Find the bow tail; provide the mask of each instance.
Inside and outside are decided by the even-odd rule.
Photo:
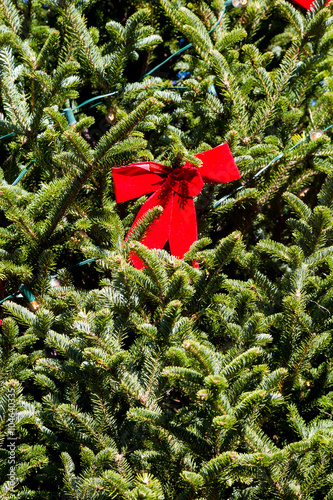
[[[147,212],[157,206],[162,206],[163,210],[162,214],[149,226],[144,237],[139,241],[149,248],[162,249],[169,238],[171,226],[172,207],[173,203],[173,197],[171,192],[165,192],[165,190],[158,190],[144,203],[131,227],[131,228],[125,240],[125,242],[138,223]],[[145,266],[141,259],[133,252],[131,252],[130,257],[133,264],[138,270]]]
[[[192,198],[184,198],[175,193],[172,207],[171,228],[169,240],[171,253],[176,257],[182,259],[184,255],[189,249],[193,242],[197,240],[197,223],[194,203]]]

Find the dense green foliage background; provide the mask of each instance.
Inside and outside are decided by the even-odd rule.
[[[333,283],[333,149],[331,144],[333,117],[333,3],[318,2],[308,14],[283,0],[253,0],[242,10],[217,1],[156,0],[151,2],[0,0],[0,146],[0,318],[0,454],[1,498],[12,499],[259,499],[333,499],[332,340]],[[216,186],[207,184],[195,201],[200,238],[181,261],[165,250],[149,250],[139,241],[161,209],[154,209],[124,244],[124,239],[145,197],[118,206],[113,198],[112,167],[149,159],[173,166],[223,142],[228,142],[243,177],[237,182]],[[11,425],[13,402],[15,407],[15,476],[10,475]],[[143,270],[136,270],[127,259],[133,249],[146,264]],[[189,43],[193,45],[147,76],[148,71]],[[76,124],[69,126],[64,111],[74,109]],[[85,100],[111,94],[83,105]],[[199,269],[191,267],[194,259],[200,263]]]

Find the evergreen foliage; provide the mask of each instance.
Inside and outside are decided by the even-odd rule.
[[[252,0],[243,10],[218,0],[196,1],[170,0],[122,2],[111,17],[106,2],[80,1],[1,0],[0,9],[0,149],[2,164],[0,171],[0,455],[1,498],[9,499],[89,499],[210,500],[333,499],[333,413],[332,378],[333,244],[332,103],[333,5],[317,0],[308,14],[284,0]],[[112,167],[153,159],[171,167],[223,142],[228,143],[243,177],[233,184],[206,185],[195,200],[200,238],[180,261],[164,250],[150,250],[139,241],[162,211],[161,206],[149,211],[125,242],[126,235],[145,197],[120,205],[115,204]],[[133,251],[146,265],[139,271],[129,262]],[[68,111],[75,112],[75,119],[68,123]],[[169,57],[164,66],[154,67]]]

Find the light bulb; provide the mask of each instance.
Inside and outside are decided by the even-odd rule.
[[[53,288],[54,287],[60,287],[61,285],[60,281],[58,279],[54,278],[52,278],[50,282],[50,286]]]
[[[108,123],[112,124],[114,122],[115,118],[113,111],[111,108],[107,108],[107,113],[105,115],[105,119],[106,119]]]
[[[232,3],[233,7],[237,8],[246,6],[247,2],[247,0],[232,0]]]
[[[73,110],[70,108],[65,108],[64,107],[63,112],[68,122],[68,125],[72,128],[74,128],[77,122],[74,115]]]
[[[36,300],[32,300],[34,301],[28,303],[28,305],[29,309],[33,312],[35,312],[41,307]]]
[[[40,305],[35,298],[35,297],[28,287],[24,285],[21,285],[19,289],[19,290],[28,303],[29,310],[30,309],[32,312],[36,312],[41,306]]]
[[[310,139],[313,140],[317,140],[319,138],[323,135],[323,131],[319,130],[314,130],[310,132]]]
[[[208,93],[216,97],[217,97],[217,94],[216,89],[214,85],[215,84],[210,84],[208,88]]]

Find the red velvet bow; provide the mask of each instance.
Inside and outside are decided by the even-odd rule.
[[[293,0],[293,2],[298,4],[307,9],[310,10],[310,9],[312,5],[314,0]],[[326,2],[326,6],[328,4],[330,0],[329,0]]]
[[[217,183],[225,183],[241,177],[227,143],[215,147],[216,148],[194,155],[202,161],[202,166],[198,169],[192,164],[187,162],[180,167],[173,169],[155,162],[136,163],[125,166],[113,168],[113,176],[116,202],[123,202],[149,193],[154,192],[142,206],[128,234],[129,235],[138,222],[148,211],[156,206],[163,206],[163,212],[151,225],[142,241],[149,248],[162,248],[169,239],[171,254],[181,259],[189,249],[191,245],[197,238],[197,231],[196,216],[193,198],[201,192],[204,182]],[[131,255],[131,260],[137,269],[141,269],[143,265],[142,261],[135,255]]]

